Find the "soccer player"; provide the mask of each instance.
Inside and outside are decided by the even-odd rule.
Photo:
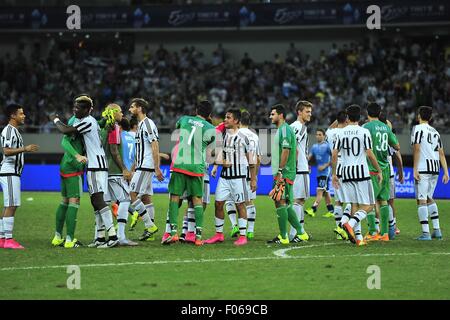
[[[217,184],[215,202],[215,220],[216,232],[214,236],[204,242],[210,244],[216,243],[224,241],[223,229],[224,221],[224,205],[226,200],[232,200],[236,205],[238,215],[239,237],[233,244],[239,246],[247,244],[246,229],[247,231],[247,212],[245,204],[249,199],[249,197],[246,180],[248,170],[250,170],[250,175],[252,190],[253,193],[256,189],[256,176],[255,172],[256,164],[249,161],[251,152],[254,152],[248,138],[239,131],[241,112],[237,109],[229,109],[226,113],[224,122],[227,129],[223,141],[223,151],[219,153],[214,167],[212,171],[213,178],[217,170],[217,164],[222,165],[222,169],[220,177]]]
[[[317,195],[312,207],[306,210],[309,215],[315,215],[318,207],[322,199],[323,195],[325,195],[325,200],[327,207],[328,212],[322,216],[327,217],[334,217],[334,208],[331,201],[331,197],[329,191],[329,179],[331,172],[331,148],[329,143],[325,139],[325,131],[322,129],[318,129],[316,132],[316,138],[318,143],[314,144],[311,149],[308,159],[310,161],[314,158],[316,162],[317,166]]]
[[[381,173],[383,177],[382,184],[379,184],[376,176],[380,173],[375,167],[368,163],[375,196],[380,215],[380,234],[378,235],[376,227],[375,215],[374,211],[368,213],[367,218],[369,225],[369,232],[366,237],[366,240],[371,241],[377,240],[384,241],[389,241],[389,207],[387,202],[390,197],[390,168],[388,159],[389,151],[389,145],[400,153],[400,146],[396,137],[389,126],[379,120],[379,116],[381,111],[381,106],[373,101],[367,104],[368,121],[362,126],[370,132],[373,145],[373,152],[381,169]]]
[[[130,204],[130,190],[128,182],[131,178],[131,173],[125,165],[122,150],[122,144],[120,128],[118,124],[122,121],[123,115],[121,107],[117,104],[108,104],[104,112],[108,117],[108,121],[105,127],[101,131],[102,142],[105,149],[106,158],[108,162],[108,190],[105,195],[105,199],[106,203],[112,203],[119,202],[117,219],[118,225],[117,234],[120,246],[135,246],[138,244],[126,238],[125,232]]]
[[[250,142],[251,150],[249,160],[256,165],[255,172],[256,178],[255,182],[257,185],[257,179],[260,163],[261,154],[258,135],[253,131],[248,128],[251,123],[251,114],[245,110],[241,112],[240,127],[239,132],[245,135]],[[248,169],[247,176],[247,186],[250,200],[246,202],[247,216],[248,225],[247,226],[247,239],[254,239],[254,228],[256,217],[256,208],[254,202],[256,198],[256,191],[252,192],[250,173],[250,169]],[[236,207],[234,201],[226,201],[225,207],[233,227],[231,234],[232,237],[236,237],[239,233],[239,228],[236,223]]]
[[[302,239],[301,236],[305,234],[297,214],[292,207],[294,200],[293,188],[297,170],[296,161],[296,153],[297,143],[296,136],[292,128],[285,122],[286,108],[281,104],[277,104],[271,107],[271,112],[270,117],[272,122],[278,129],[276,133],[272,153],[272,173],[274,177],[274,186],[284,185],[284,191],[281,195],[279,200],[274,199],[280,234],[273,239],[268,241],[268,243],[283,244],[289,244],[289,239],[287,229],[287,221],[295,228],[296,232],[292,242],[299,242],[307,240],[306,238]]]
[[[145,100],[141,98],[135,98],[131,100],[129,110],[133,118],[138,119],[138,130],[136,134],[136,140],[135,151],[136,157],[132,171],[135,171],[132,177],[131,184],[131,206],[134,211],[138,211],[143,220],[145,227],[144,232],[138,240],[145,241],[155,241],[154,234],[159,230],[154,223],[154,207],[152,201],[151,194],[153,196],[152,179],[154,173],[159,181],[163,181],[164,177],[160,168],[159,145],[158,131],[153,121],[145,115],[149,110],[149,103]]]
[[[419,219],[422,229],[422,234],[416,240],[430,240],[433,238],[442,239],[442,233],[440,227],[438,209],[437,205],[433,199],[434,192],[437,182],[441,166],[444,171],[442,179],[443,184],[447,184],[449,179],[447,163],[439,132],[428,124],[432,117],[432,108],[427,106],[421,106],[418,111],[418,118],[419,124],[414,127],[412,131],[411,142],[413,146],[414,168],[415,190],[418,207],[418,213]],[[428,218],[430,216],[433,226],[433,232],[430,237]]]
[[[75,231],[78,211],[80,203],[80,198],[83,191],[83,178],[85,166],[87,159],[83,154],[85,153],[82,137],[76,134],[64,135],[61,144],[65,152],[61,160],[60,165],[61,190],[62,200],[56,211],[56,226],[55,235],[52,241],[53,246],[63,246],[66,248],[76,248],[82,246],[81,242],[75,238]],[[68,125],[72,126],[81,121],[80,109],[77,109],[73,116],[68,121]],[[62,235],[64,223],[66,223],[67,234],[65,240]]]
[[[356,243],[358,246],[367,245],[361,234],[361,222],[373,208],[375,201],[373,187],[367,163],[368,158],[375,170],[380,185],[383,179],[382,172],[372,151],[372,145],[371,134],[367,129],[363,128],[358,125],[360,118],[361,108],[357,105],[350,105],[346,110],[348,117],[348,125],[339,132],[333,147],[332,155],[333,185],[336,189],[342,187],[344,196],[344,202],[352,204],[352,216],[350,219],[344,215],[340,221],[351,242]],[[342,184],[338,179],[336,170],[338,154],[340,151],[342,162]],[[343,238],[347,237],[342,234]]]
[[[334,212],[336,227],[334,231],[337,235],[337,239],[349,240],[346,238],[342,238],[341,234],[346,235],[345,231],[341,228],[340,222],[343,215],[347,215],[348,219],[351,217],[351,204],[347,204],[344,211],[343,208],[344,200],[344,196],[341,188],[335,190],[335,201]],[[345,110],[337,112],[337,118],[329,127],[326,132],[327,140],[333,147],[338,135],[341,131],[347,124],[347,115]],[[336,173],[340,184],[342,184],[342,167],[341,152],[338,153],[337,166]]]
[[[186,192],[188,197],[192,198],[195,214],[196,234],[195,245],[199,246],[203,245],[202,237],[203,217],[203,207],[202,203],[203,189],[203,177],[205,172],[206,154],[206,147],[215,141],[215,128],[206,120],[210,117],[212,110],[212,104],[208,101],[200,101],[196,108],[196,116],[184,116],[179,119],[176,124],[176,128],[180,130],[180,135],[174,155],[171,168],[172,172],[169,183],[170,202],[169,203],[169,219],[171,228],[171,232],[169,236],[163,238],[162,244],[170,244],[178,241],[179,237],[177,232],[178,222],[178,213],[180,197]]]
[[[310,121],[312,112],[312,102],[300,100],[296,104],[296,108],[297,120],[291,124],[291,126],[295,134],[297,145],[297,170],[294,183],[294,193],[295,203],[294,201],[293,206],[304,232],[304,206],[305,202],[310,196],[310,183],[308,159],[308,135],[306,123]],[[295,228],[291,227],[289,235],[290,240],[298,240],[295,237],[296,232]],[[306,232],[301,237],[305,242],[310,238]]]
[[[14,219],[17,208],[21,205],[21,183],[20,178],[24,165],[24,152],[36,152],[40,146],[33,144],[24,146],[22,137],[17,128],[25,123],[25,116],[23,107],[17,104],[11,104],[6,107],[6,113],[5,115],[8,120],[8,125],[2,131],[1,138],[1,142],[3,150],[3,158],[0,171],[0,182],[3,191],[4,207],[2,218],[0,220],[0,248],[11,249],[24,249],[24,247],[13,238]]]
[[[87,177],[88,187],[91,199],[91,203],[95,211],[95,216],[97,232],[96,237],[90,247],[105,248],[116,247],[119,243],[113,223],[112,213],[109,207],[104,200],[104,194],[107,190],[108,184],[108,165],[99,134],[100,128],[96,120],[89,114],[93,106],[93,100],[88,96],[84,94],[78,96],[74,100],[74,112],[80,116],[80,121],[72,126],[68,126],[61,122],[57,116],[53,120],[58,130],[64,134],[73,134],[77,133],[82,135],[87,156],[88,161],[87,166]],[[106,241],[105,229],[101,226],[104,226],[108,235],[108,241]]]

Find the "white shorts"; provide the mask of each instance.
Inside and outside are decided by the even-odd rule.
[[[131,193],[132,192],[134,192],[143,195],[153,195],[152,180],[154,172],[150,171],[137,170],[134,174],[131,181],[130,186]]]
[[[371,205],[375,204],[375,199],[373,187],[371,180],[366,180],[362,181],[356,181],[342,182],[341,186],[344,196],[344,203],[353,203],[363,205]]]
[[[236,203],[240,203],[245,202],[249,200],[248,190],[247,187],[246,178],[226,179],[220,177],[217,184],[215,201],[224,201],[228,200],[232,201]]]
[[[427,200],[427,198],[432,199],[433,199],[434,192],[438,181],[438,175],[426,174],[419,174],[420,180],[421,181],[415,181],[415,191],[416,199],[419,200]]]
[[[203,194],[202,202],[208,204],[210,203],[210,185],[209,181],[204,181]]]
[[[390,199],[395,199],[396,194],[395,183],[395,177],[391,177],[390,180]]]
[[[334,197],[335,195],[335,201],[338,201],[342,203],[345,203],[343,190],[342,185],[343,185],[342,178],[338,178],[339,182],[339,186],[340,186],[338,189],[334,188],[334,193],[335,191]]]
[[[1,176],[0,181],[3,192],[4,202],[4,207],[17,207],[21,205],[21,184],[20,177],[11,175],[12,176]]]
[[[90,195],[97,193],[104,192],[102,193],[107,193],[108,187],[108,171],[87,171],[86,176],[87,174],[87,182]]]
[[[115,202],[117,201],[122,202],[126,202],[130,201],[130,194],[129,196],[130,189],[127,181],[123,177],[117,176],[109,176],[108,179],[108,190],[105,194],[104,198],[105,202]]]
[[[294,199],[308,199],[310,196],[310,179],[309,174],[296,174],[296,177],[294,181],[293,191],[294,195]]]
[[[247,181],[247,187],[250,201],[251,200],[255,200],[257,195],[256,192],[257,191],[253,192],[251,191],[250,182],[251,181]]]

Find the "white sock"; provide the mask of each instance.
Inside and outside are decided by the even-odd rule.
[[[248,232],[254,232],[254,228],[256,216],[256,209],[254,205],[250,205],[246,207],[247,211],[248,223]]]
[[[433,203],[428,205],[428,212],[431,219],[433,225],[433,229],[440,229],[439,217],[437,204],[435,203]]]
[[[367,214],[366,211],[362,210],[358,210],[351,218],[348,223],[353,228],[365,218],[366,218]]]
[[[190,232],[194,232],[195,230],[195,209],[193,208],[188,208],[187,212],[188,222],[187,231]]]
[[[351,204],[347,204],[344,210],[341,220],[340,219],[340,224],[341,226],[349,221],[351,217]]]
[[[0,218],[0,238],[5,238],[3,223],[3,218]]]
[[[393,209],[391,205],[389,205],[389,226],[392,227],[396,224],[395,223],[393,213]]]
[[[105,238],[105,231],[103,221],[99,211],[95,211],[95,226],[96,230],[95,235],[95,239],[100,238]]]
[[[376,228],[377,232],[380,233],[380,220],[379,218],[375,218]]]
[[[344,209],[344,213],[342,214],[346,214],[347,213],[350,217],[351,213],[351,203],[347,203]]]
[[[361,223],[359,222],[355,225],[354,229],[354,233],[355,233],[356,240],[360,240],[359,241],[363,240],[363,238],[361,232]]]
[[[184,235],[186,235],[188,228],[188,217],[186,214],[183,218],[183,223],[182,230],[181,234]]]
[[[151,204],[145,205],[146,210],[149,214],[151,220],[154,224],[155,219],[154,218],[155,215],[154,206],[152,202]]]
[[[304,230],[303,228],[302,217],[304,217],[304,213],[302,216],[303,210],[303,206],[297,203],[294,203],[292,207],[294,210],[296,214],[297,218],[302,225],[302,229]],[[297,233],[297,231],[291,224],[289,232],[289,239],[290,241],[294,238]]]
[[[247,219],[243,218],[239,218],[238,221],[239,228],[240,234],[240,236],[246,236],[247,226]]]
[[[171,233],[171,228],[169,218],[169,210],[167,210],[167,214],[166,223],[165,232],[167,233]]]
[[[13,237],[14,218],[15,217],[3,217],[3,231],[6,239],[12,239]]]
[[[423,233],[429,233],[428,214],[428,209],[427,205],[419,205],[418,208],[418,212],[419,220],[421,224]]]
[[[342,206],[335,206],[334,209],[334,213],[336,226],[338,226],[340,222],[343,215],[343,210]]]
[[[128,210],[130,206],[130,201],[125,201],[127,202],[120,202],[118,209],[118,216],[117,220],[118,224],[118,238],[121,240],[126,240],[125,229],[127,223],[128,215]]]
[[[154,224],[152,221],[148,211],[147,211],[145,206],[143,203],[140,199],[138,199],[133,203],[131,205],[134,209],[134,210],[138,211],[139,215],[141,216],[143,221],[146,228],[152,227]]]
[[[141,216],[145,226],[147,228],[154,226],[154,224],[148,212],[145,210],[143,214]]]
[[[107,232],[109,237],[113,237],[116,236],[116,233],[113,222],[112,213],[109,207],[106,207],[102,209],[98,212],[100,213]]]
[[[230,201],[226,201],[225,206],[228,216],[233,227],[237,225],[237,221],[236,214],[237,210],[235,205],[234,202]]]
[[[223,233],[224,219],[222,219],[215,217],[215,224],[216,232],[221,233]]]

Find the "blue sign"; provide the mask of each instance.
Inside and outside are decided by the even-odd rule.
[[[24,168],[21,180],[22,191],[60,191],[59,165],[32,165],[28,164]],[[415,198],[413,168],[404,168],[404,176],[405,180],[403,184],[396,180],[396,196],[399,198]],[[267,195],[273,187],[273,179],[271,169],[268,165],[260,168],[258,179],[258,188],[257,193],[260,195]],[[158,181],[154,175],[153,179],[153,189],[155,193],[167,193],[170,176],[170,169],[168,165],[163,165],[161,168],[165,178],[162,182]],[[435,191],[434,196],[437,199],[450,199],[450,193],[448,187],[442,183],[443,172],[441,171]],[[316,167],[312,167],[310,178],[310,182],[311,196],[315,196],[317,185],[316,172]],[[220,173],[220,170],[215,178],[210,177],[211,191],[214,195]],[[84,191],[87,192],[86,179],[84,179]],[[334,195],[334,191],[330,182],[330,193]]]

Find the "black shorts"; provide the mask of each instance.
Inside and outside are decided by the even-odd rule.
[[[326,191],[330,190],[329,189],[329,176],[318,176],[317,179],[317,188]]]

